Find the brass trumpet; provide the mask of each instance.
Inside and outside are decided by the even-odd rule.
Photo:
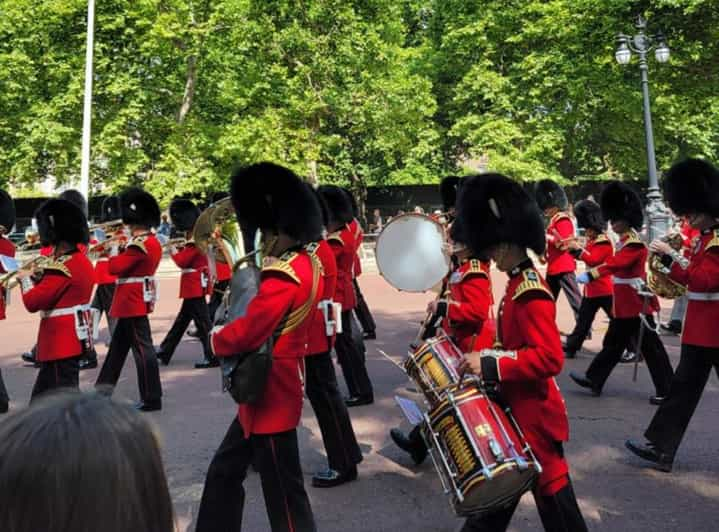
[[[94,259],[98,258],[97,256],[105,247],[114,242],[122,240],[128,237],[124,234],[120,234],[109,238],[107,238],[96,244],[95,244],[88,249],[87,253],[90,258]]]
[[[22,263],[17,270],[8,273],[0,277],[0,286],[10,290],[19,284],[16,278],[19,273],[25,271],[31,271],[34,269],[42,269],[44,263],[52,260],[52,257],[42,256],[44,255],[38,255]]]
[[[91,225],[89,227],[89,231],[92,232],[97,230],[101,230],[105,232],[114,232],[120,229],[124,224],[122,219],[118,219],[109,221]]]
[[[177,238],[169,239],[164,245],[163,243],[163,248],[169,248],[175,246],[173,247],[181,248],[186,246],[189,240],[183,237],[179,237]]]

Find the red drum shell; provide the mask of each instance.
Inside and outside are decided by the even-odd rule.
[[[527,443],[518,433],[509,415],[490,400],[475,387],[470,385],[448,392],[445,399],[429,412],[431,430],[436,434],[439,449],[435,444],[433,450],[443,454],[452,471],[444,471],[450,476],[455,475],[456,490],[452,494],[452,505],[458,515],[471,515],[489,513],[518,498],[533,486],[541,470]],[[444,461],[436,460],[437,467],[444,468]],[[424,435],[432,445],[435,441],[429,434]]]
[[[442,333],[426,342],[410,355],[405,364],[406,369],[408,374],[418,385],[429,402],[433,405],[441,401],[447,388],[458,385],[460,380],[458,368],[464,357],[462,352],[446,334]]]

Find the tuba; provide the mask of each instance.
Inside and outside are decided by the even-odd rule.
[[[675,299],[684,295],[687,290],[684,286],[674,281],[669,277],[670,269],[663,265],[661,261],[661,255],[654,253],[650,253],[648,260],[648,264],[647,285],[650,291],[659,297],[667,299]],[[677,232],[671,232],[660,239],[677,251],[681,251],[683,242],[681,234]]]
[[[249,254],[245,253],[245,244],[241,228],[236,218],[234,209],[230,198],[224,198],[211,205],[200,214],[193,229],[193,240],[199,249],[210,257],[230,265],[233,270],[237,269],[240,265],[254,256],[255,252]]]

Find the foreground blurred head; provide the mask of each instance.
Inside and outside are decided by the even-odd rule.
[[[174,530],[173,512],[157,438],[148,422],[132,409],[99,395],[70,394],[51,397],[17,413],[0,424],[0,527],[3,532],[169,532]]]

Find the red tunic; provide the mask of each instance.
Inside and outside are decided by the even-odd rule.
[[[94,272],[93,265],[83,252],[75,251],[69,254],[58,257],[52,264],[45,267],[41,280],[32,288],[22,294],[23,301],[28,311],[32,313],[40,311],[56,311],[89,304],[94,286]],[[59,316],[41,317],[37,345],[37,359],[41,362],[53,361],[82,355],[83,349],[77,335],[74,313]]]
[[[286,253],[274,263],[263,268],[258,293],[249,304],[245,315],[216,331],[211,337],[212,350],[218,356],[229,356],[258,349],[283,323],[287,323],[274,344],[272,355],[273,361],[264,394],[256,405],[239,405],[238,416],[245,434],[271,434],[295,429],[299,422],[303,400],[303,389],[300,374],[301,359],[307,355],[313,313],[324,290],[319,270],[316,266],[318,282],[313,296],[313,263],[308,253],[302,250]]]
[[[614,255],[607,258],[605,262],[589,272],[591,278],[596,279],[605,275],[614,275],[614,283],[613,315],[617,318],[633,318],[639,316],[644,308],[644,298],[638,294],[638,287],[646,281],[645,266],[648,254],[647,247],[640,239],[636,232],[631,231],[621,236]],[[647,302],[646,313],[659,311],[659,306],[657,298],[653,297]]]
[[[682,337],[682,344],[706,347],[719,348],[719,336],[716,332],[716,328],[719,321],[719,229],[705,231],[697,240],[687,268],[683,269],[678,262],[673,263],[670,275],[671,279],[683,285],[687,286],[689,299],[685,316]],[[708,299],[712,297],[717,298],[712,300],[701,300],[702,296]]]
[[[601,234],[596,238],[592,240],[588,240],[584,251],[579,255],[578,259],[584,262],[589,268],[593,268],[602,264],[613,254],[613,247],[611,242],[605,234]],[[603,275],[585,285],[584,296],[588,298],[593,298],[613,295],[613,283],[610,275]]]
[[[489,276],[489,263],[483,263],[475,259],[466,261],[448,276],[447,312],[442,327],[453,336],[459,347],[464,353],[491,347],[495,340],[496,331],[489,314],[492,301],[491,283]]]
[[[331,301],[336,291],[337,273],[337,269],[336,260],[332,249],[326,240],[322,240],[318,243],[309,245],[308,250],[319,262],[322,268],[323,290],[320,301]],[[320,308],[316,308],[313,313],[311,331],[310,329],[308,355],[324,353],[331,350],[334,345],[335,335],[327,337],[324,313]],[[334,316],[335,320],[339,320],[341,316]]]
[[[9,257],[14,257],[16,252],[15,245],[8,239],[3,236],[0,236],[0,254]],[[6,319],[6,302],[7,300],[5,288],[0,288],[0,320]],[[0,274],[6,273],[6,272],[0,263]]]
[[[342,310],[345,311],[355,308],[356,304],[356,296],[354,291],[352,271],[356,249],[353,234],[346,225],[343,229],[329,235],[327,239],[335,255],[337,266],[337,285],[334,300],[342,305]]]
[[[361,261],[359,251],[362,245],[364,234],[361,226],[358,220],[355,218],[348,224],[348,228],[352,233],[355,244],[355,254],[353,260],[353,274],[354,278],[358,277],[362,274]]]
[[[563,212],[559,212],[552,217],[548,226],[546,235],[547,247],[545,255],[547,262],[547,275],[556,275],[575,271],[576,267],[576,263],[574,258],[568,250],[563,248],[564,241],[568,240],[575,235],[575,231],[573,221],[567,213]]]
[[[179,298],[187,299],[203,297],[210,292],[209,273],[209,268],[207,256],[203,253],[192,243],[187,243],[183,249],[170,256],[178,267],[182,269]]]
[[[482,356],[482,371],[485,379],[499,382],[501,396],[507,401],[515,418],[543,468],[539,481],[539,491],[544,491],[568,473],[568,465],[558,451],[555,443],[567,441],[569,436],[569,426],[565,403],[554,377],[561,372],[564,359],[560,337],[555,318],[556,311],[553,297],[545,281],[531,263],[528,261],[511,272],[506,292],[501,304],[498,322],[500,341],[503,349],[509,351],[504,356]]]
[[[229,281],[232,277],[232,269],[230,265],[224,262],[216,261],[216,267],[217,281]]]
[[[162,247],[154,234],[148,233],[131,239],[124,251],[109,260],[109,273],[118,276],[116,291],[110,311],[110,315],[115,318],[144,316],[154,311],[154,302],[145,301],[143,278],[154,281],[154,276],[162,256]]]

